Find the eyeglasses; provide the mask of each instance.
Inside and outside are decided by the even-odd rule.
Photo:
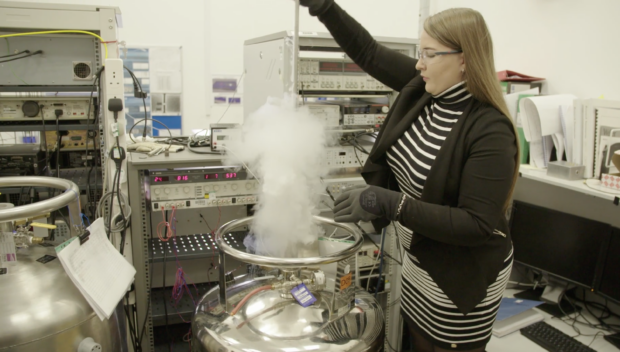
[[[425,49],[424,49],[420,51],[419,58],[424,64],[428,64],[432,59],[438,56],[453,54],[461,53],[463,52],[462,50],[448,51],[436,51]]]

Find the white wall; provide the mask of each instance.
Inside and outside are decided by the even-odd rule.
[[[90,5],[118,6],[122,14],[124,27],[119,30],[119,39],[130,45],[182,46],[183,65],[183,131],[185,135],[191,131],[191,127],[204,123],[206,116],[206,107],[204,101],[206,90],[203,79],[205,75],[206,48],[205,43],[205,0],[184,0],[172,2],[163,0],[19,0],[24,1],[46,3],[64,3]]]
[[[241,75],[243,68],[243,44],[245,40],[254,38],[286,30],[294,30],[295,1],[289,0],[206,0],[210,7],[210,15],[208,19],[211,40],[210,45],[211,75]],[[417,38],[418,27],[419,0],[337,0],[338,4],[348,12],[375,36],[387,36]],[[307,9],[300,9],[300,31],[328,32],[322,23],[309,15]],[[231,106],[221,122],[233,122],[242,120],[243,113],[241,106]],[[227,106],[214,106],[211,111],[212,122],[219,120]]]
[[[581,98],[596,98],[602,95],[607,99],[620,100],[620,22],[618,18],[620,11],[620,1],[616,0],[472,0],[432,0],[431,14],[452,7],[470,7],[482,13],[490,29],[495,47],[496,70],[510,69],[522,73],[547,78],[547,94],[565,93],[572,93]]]

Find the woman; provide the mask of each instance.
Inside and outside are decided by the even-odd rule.
[[[403,261],[401,311],[413,335],[416,351],[483,351],[491,336],[492,326],[512,267],[512,247],[505,215],[518,174],[518,147],[515,130],[504,102],[495,72],[491,38],[482,15],[470,9],[449,9],[427,19],[420,40],[420,59],[416,60],[386,48],[377,43],[366,30],[332,0],[300,0],[323,23],[344,51],[369,74],[400,93],[393,105],[362,172],[368,185],[350,190],[336,199],[334,211],[336,222],[372,221],[378,231],[394,220],[397,234],[407,253]]]

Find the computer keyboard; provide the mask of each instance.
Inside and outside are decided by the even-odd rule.
[[[596,352],[596,351],[557,329],[544,322],[539,322],[521,329],[521,334],[547,350],[551,352]]]

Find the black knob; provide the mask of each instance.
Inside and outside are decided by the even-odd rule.
[[[38,103],[34,101],[27,101],[23,103],[22,107],[22,111],[25,117],[34,117],[38,115],[40,110]]]

